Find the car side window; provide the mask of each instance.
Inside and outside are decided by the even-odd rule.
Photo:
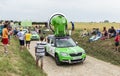
[[[54,44],[53,39],[51,39],[51,44]]]
[[[51,46],[54,47],[55,46],[54,43],[54,39],[52,37],[50,44],[51,42]]]
[[[50,38],[47,38],[47,42],[50,43]]]

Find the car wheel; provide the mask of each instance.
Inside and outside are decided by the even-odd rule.
[[[83,64],[86,58],[84,58],[84,59],[81,63]]]
[[[48,52],[47,51],[45,47],[45,56],[49,56]]]
[[[61,63],[57,54],[55,56],[55,60],[56,64],[60,66],[61,64]]]

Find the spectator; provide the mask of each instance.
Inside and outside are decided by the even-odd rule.
[[[102,37],[101,33],[98,28],[94,31],[96,32],[92,34],[94,35],[89,39],[89,42],[98,40],[99,39]]]
[[[31,27],[29,25],[28,30],[29,31],[31,31]]]
[[[95,41],[96,37],[96,33],[92,34],[92,37],[89,38],[89,42]]]
[[[35,30],[38,34],[39,33],[39,29],[38,26],[35,26]]]
[[[16,36],[18,32],[17,28],[15,28],[13,32],[13,36],[14,34]]]
[[[116,35],[116,31],[113,26],[108,30],[108,38],[115,37]]]
[[[10,24],[10,21],[8,24],[8,42],[10,45],[10,40],[12,33],[12,28]]]
[[[96,34],[96,28],[93,28],[92,33],[91,31],[92,36],[94,34]]]
[[[74,31],[75,27],[74,29],[74,24],[71,20],[72,27],[72,31]]]
[[[108,33],[105,26],[104,28],[103,26],[102,37],[101,39],[104,40],[108,38]]]
[[[0,26],[0,36],[2,36],[2,31],[4,27],[4,24]]]
[[[119,33],[117,33],[115,39],[115,50],[118,51],[119,47],[120,36]]]
[[[29,32],[25,34],[26,46],[27,47],[30,49],[30,47],[31,35],[30,30]]]
[[[7,54],[8,52],[7,46],[8,42],[8,26],[9,22],[7,21],[5,21],[3,30],[2,31],[2,41],[4,48],[4,53]]]
[[[17,33],[18,39],[19,37],[20,46],[20,50],[23,51],[24,45],[24,33],[22,33],[22,29],[19,29],[21,30]]]
[[[89,34],[86,28],[85,27],[81,35],[82,37],[86,36],[90,35]]]
[[[37,42],[37,44],[35,48],[35,52],[36,60],[36,66],[38,66],[38,63],[41,58],[41,69],[43,69],[43,58],[45,54],[45,50],[46,42],[44,41],[44,37],[42,35],[40,38],[40,42]]]
[[[96,38],[93,40],[95,41],[101,38],[102,36],[101,31],[100,33],[99,28],[97,28],[96,31]]]

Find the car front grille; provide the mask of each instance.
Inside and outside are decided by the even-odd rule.
[[[81,56],[83,54],[81,53],[70,53],[72,54],[68,54],[73,57],[77,56]]]
[[[71,60],[72,63],[77,62],[83,61],[81,60],[83,59],[78,59],[76,60]]]

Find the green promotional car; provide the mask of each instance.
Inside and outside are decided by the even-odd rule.
[[[56,64],[58,65],[62,65],[60,64],[64,62],[67,63],[71,63],[69,64],[74,63],[79,63],[84,61],[86,57],[86,55],[85,50],[80,47],[74,42],[72,38],[68,36],[64,37],[56,37],[53,35],[49,35],[47,38],[47,43],[45,53],[46,56],[50,55],[55,58]]]
[[[35,31],[31,31],[32,36],[31,34],[31,40],[39,40],[40,38],[39,34]]]

